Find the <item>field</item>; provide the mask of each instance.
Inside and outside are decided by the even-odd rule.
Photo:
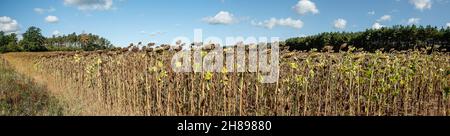
[[[236,115],[251,116],[264,116],[268,115],[283,116],[327,116],[338,115],[373,116],[450,115],[450,54],[437,52],[430,53],[420,51],[398,52],[384,52],[378,51],[374,53],[360,52],[342,52],[338,53],[316,52],[301,52],[281,51],[280,74],[278,83],[262,84],[259,73],[241,72],[230,72],[225,69],[221,72],[191,73],[177,73],[172,71],[170,63],[174,51],[165,51],[161,52],[147,51],[126,52],[118,51],[98,51],[96,52],[58,52],[36,53],[9,53],[0,55],[4,59],[20,73],[32,77],[40,84],[45,84],[50,93],[57,98],[64,107],[64,115],[157,115],[193,115],[208,116],[219,115],[232,116]]]
[[[37,84],[31,79],[23,75],[17,73],[12,69],[11,69],[6,61],[0,58],[0,115],[15,116],[34,116],[63,115],[63,108],[59,104],[58,100],[50,94],[46,90],[42,85]]]

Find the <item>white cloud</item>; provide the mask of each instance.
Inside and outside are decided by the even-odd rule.
[[[44,9],[40,8],[34,8],[34,11],[37,13],[42,14],[46,11]]]
[[[450,22],[448,23],[446,23],[446,27],[450,27]]]
[[[395,9],[392,10],[388,13],[396,13],[400,11],[401,10]]]
[[[59,21],[58,17],[50,15],[46,17],[45,20],[47,23],[57,23]]]
[[[276,26],[283,26],[290,27],[298,29],[301,29],[303,27],[304,23],[300,20],[296,20],[291,18],[281,19],[271,18],[270,20],[266,20],[262,22],[258,22],[252,21],[251,24],[257,26],[264,27],[270,29],[274,28]]]
[[[50,9],[36,8],[32,9],[37,13],[39,14],[43,14],[47,12],[50,13],[55,11],[56,9],[52,7],[48,8]]]
[[[375,15],[375,11],[370,11],[366,14],[371,15]]]
[[[66,5],[73,6],[77,7],[78,9],[83,11],[92,10],[109,10],[113,8],[113,0],[64,0],[64,4]]]
[[[6,16],[2,16],[1,18],[0,16],[0,31],[2,31],[6,33],[7,34],[14,33],[18,33],[20,29],[19,25],[16,20],[15,20],[11,18]]]
[[[226,25],[231,24],[237,22],[237,21],[234,17],[234,15],[226,11],[220,11],[220,12],[215,15],[216,16],[211,17],[207,17],[203,18],[203,21],[208,23],[211,24],[215,25],[218,24],[224,24]]]
[[[156,32],[150,33],[142,30],[143,31],[138,32],[143,35],[147,35],[151,37],[154,37],[159,35],[163,35],[165,32],[158,31]]]
[[[383,27],[384,27],[384,26],[377,22],[376,22],[372,25],[372,29],[379,29]]]
[[[334,28],[339,29],[345,29],[347,24],[347,21],[344,19],[340,18],[334,21]]]
[[[62,33],[57,30],[56,30],[52,32],[52,35],[56,36],[60,36],[61,34]]]
[[[420,22],[420,18],[409,18],[407,22],[407,24],[418,24]]]
[[[393,18],[392,17],[391,15],[385,15],[381,17],[377,20],[378,22],[389,21]]]
[[[161,32],[157,31],[159,32],[150,33],[149,35],[150,37],[154,37],[159,35],[163,35],[164,33],[165,32]]]
[[[300,0],[293,8],[295,9],[298,14],[303,15],[308,14],[306,13],[318,14],[319,12],[319,11],[316,6],[314,2],[312,2],[309,0]]]
[[[431,0],[410,0],[410,3],[414,5],[416,9],[418,9],[422,11],[425,9],[431,9],[432,5],[432,4]]]

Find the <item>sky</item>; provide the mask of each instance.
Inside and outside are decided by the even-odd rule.
[[[202,29],[203,40],[213,36],[224,39],[228,37],[279,37],[283,40],[289,38],[316,34],[321,32],[342,31],[361,31],[372,28],[377,29],[385,26],[414,24],[421,25],[431,25],[441,27],[450,26],[450,0],[0,0],[0,32],[23,34],[29,26],[35,26],[41,28],[44,36],[61,35],[73,33],[93,33],[109,39],[115,46],[124,47],[130,43],[145,42],[143,43],[154,42],[158,44],[167,43],[173,43],[176,37],[187,37],[193,40],[195,29]]]

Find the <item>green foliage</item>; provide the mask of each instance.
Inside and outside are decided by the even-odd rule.
[[[437,50],[445,50],[449,51],[450,45],[450,28],[445,28],[438,29],[437,27],[427,26],[426,27],[413,25],[411,26],[404,26],[398,25],[391,27],[384,27],[380,29],[369,29],[363,32],[328,32],[310,36],[304,37],[293,38],[286,40],[286,45],[295,50],[309,50],[313,48],[321,49],[327,46],[332,46],[334,50],[344,50],[349,49],[340,45],[347,44],[357,48],[361,48],[367,51],[374,51],[382,48],[387,50],[394,49],[399,51],[403,50],[427,48]]]
[[[0,34],[0,53],[7,52],[15,52],[23,50],[17,45],[17,44],[18,38],[17,40],[17,35],[14,33],[8,34],[10,35],[5,35],[4,32],[1,31]]]
[[[96,50],[100,50],[109,49],[113,48],[113,45],[106,39],[97,35],[91,34],[92,33],[86,34],[81,34],[77,35],[76,33],[72,33],[72,34],[60,36],[54,36],[50,38],[48,38],[45,42],[45,46],[50,50],[56,50],[61,51],[59,50],[65,51],[70,50],[68,51],[78,50],[91,51]]]
[[[41,33],[41,29],[33,26],[29,28],[23,35],[23,39],[19,42],[16,34],[14,33],[7,35],[2,31],[0,31],[0,53],[9,52],[14,52],[27,51],[31,52],[44,51],[77,51],[81,50],[88,51],[101,50],[110,49],[114,48],[110,41],[102,37],[90,33],[88,34],[79,34],[73,33],[68,35],[58,36],[53,36],[49,38],[44,37]]]
[[[23,35],[23,40],[20,41],[20,45],[24,50],[25,51],[47,51],[46,47],[42,45],[44,44],[45,38],[41,33],[41,29],[33,26],[29,28],[28,29]]]

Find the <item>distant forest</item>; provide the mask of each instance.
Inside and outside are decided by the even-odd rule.
[[[368,29],[362,32],[326,32],[315,35],[303,37],[292,38],[285,40],[285,45],[289,47],[289,49],[294,50],[326,49],[335,51],[348,49],[348,47],[353,47],[367,51],[374,51],[379,49],[400,51],[414,49],[426,49],[445,52],[450,51],[450,27],[445,28],[441,28],[429,26],[418,26],[414,25],[408,26],[397,25],[390,27],[385,27],[378,29]],[[22,34],[23,39],[19,41],[16,33],[6,34],[0,31],[0,52],[12,52],[29,51],[33,52],[38,51],[72,51],[81,50],[85,51],[102,50],[116,48],[107,39],[93,34],[79,34],[73,33],[68,35],[47,37],[42,36],[40,28],[34,27],[30,27],[26,32]]]
[[[413,49],[426,49],[438,51],[450,51],[450,27],[445,28],[441,28],[429,26],[415,26],[417,25],[405,26],[398,25],[390,27],[385,27],[378,29],[368,29],[362,32],[327,32],[316,35],[286,39],[286,45],[292,50],[305,50],[330,48],[335,51],[344,50],[350,46],[367,51],[374,51],[379,49],[390,50],[395,50],[399,51]]]
[[[0,31],[0,53],[5,52],[17,52],[26,51],[30,52],[51,51],[72,51],[81,50],[88,51],[108,49],[115,47],[108,40],[102,37],[90,33],[88,34],[78,34],[74,33],[67,35],[60,36],[44,37],[41,32],[41,29],[36,27],[29,27],[26,32],[22,34],[22,40],[18,41],[18,35],[14,33],[6,34],[2,31]]]

